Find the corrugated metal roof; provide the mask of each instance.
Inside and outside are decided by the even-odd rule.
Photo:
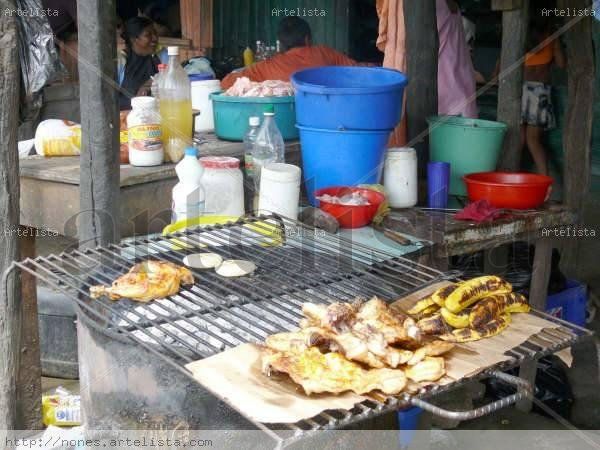
[[[310,24],[313,35],[313,41],[317,43],[331,46],[343,52],[347,52],[349,48],[349,30],[350,0],[216,0],[214,4],[214,19],[213,54],[216,58],[240,54],[247,45],[254,46],[257,39],[275,45],[277,24],[281,18],[285,17],[285,8],[292,10]]]

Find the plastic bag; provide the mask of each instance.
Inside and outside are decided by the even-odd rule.
[[[45,85],[63,76],[66,72],[56,49],[54,36],[48,20],[43,14],[24,14],[16,16],[19,35],[20,61],[24,90],[26,101],[32,101],[35,94],[42,90]],[[40,11],[44,10],[40,0],[16,0],[16,9],[24,11]]]
[[[75,156],[80,154],[81,142],[81,125],[67,120],[51,119],[41,121],[36,130],[35,137],[35,146],[37,154],[45,156]]]
[[[189,75],[196,74],[200,74],[211,75],[214,79],[215,73],[211,66],[210,62],[207,58],[201,57],[194,57],[196,58],[191,58],[185,66],[184,69]]]
[[[52,425],[61,427],[64,426],[75,426],[81,424],[81,417],[80,396],[71,394],[70,392],[62,387],[58,387],[53,395],[42,395],[42,407],[43,421],[44,425],[48,426]]]

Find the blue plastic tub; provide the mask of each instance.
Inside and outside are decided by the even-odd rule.
[[[399,434],[400,448],[408,448],[413,439],[415,431],[417,428],[418,422],[423,410],[417,407],[412,407],[404,410],[398,411],[397,416],[398,414]]]
[[[587,293],[586,285],[574,280],[567,280],[566,285],[566,289],[559,293],[548,296],[546,307],[546,312],[553,316],[570,322],[582,327],[586,325],[586,315]]]
[[[407,77],[402,73],[392,69],[369,67],[326,66],[298,71],[292,75],[291,81],[296,91],[297,125],[325,129],[380,130],[393,129],[401,119],[403,91],[407,83]]]
[[[219,93],[211,93],[210,97],[213,104],[213,115],[216,135],[222,139],[241,142],[248,127],[248,119],[252,116],[259,116],[261,120],[266,107],[273,104],[275,115],[275,120],[284,140],[298,139],[298,131],[295,126],[296,120],[294,96],[274,97],[240,97],[226,96]]]
[[[303,167],[303,174],[308,198],[311,204],[315,206],[314,190],[334,186],[355,186],[359,184],[369,184],[378,183],[381,177],[386,146],[391,130],[377,131],[361,131],[351,130],[339,131],[306,127],[298,125],[300,132],[300,138]]]

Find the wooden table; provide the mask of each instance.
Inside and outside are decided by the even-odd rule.
[[[425,210],[414,208],[392,211],[383,224],[391,230],[406,234],[431,243],[419,256],[421,261],[442,270],[448,270],[448,260],[451,256],[467,254],[479,251],[485,251],[484,270],[485,274],[500,273],[506,262],[507,244],[517,241],[526,241],[535,246],[535,251],[529,295],[529,301],[533,308],[545,311],[552,256],[554,230],[574,224],[576,216],[562,205],[552,204],[535,211],[512,213],[491,222],[477,224],[469,221],[455,220],[452,212]],[[529,363],[521,366],[520,376],[534,382],[537,363]],[[523,410],[529,410],[532,402],[524,401],[517,406]]]
[[[43,158],[37,155],[20,160],[21,196],[21,224],[40,230],[49,230],[54,233],[70,237],[77,237],[77,217],[80,212],[79,203],[79,186],[80,178],[78,157]],[[118,219],[122,237],[147,234],[159,232],[170,222],[171,198],[171,191],[177,180],[173,164],[165,164],[157,167],[136,167],[129,165],[122,165],[120,175],[120,215]],[[214,135],[208,135],[206,143],[199,145],[200,154],[239,157],[243,156],[243,143],[218,140]],[[286,161],[295,164],[299,163],[300,147],[297,141],[286,142]]]

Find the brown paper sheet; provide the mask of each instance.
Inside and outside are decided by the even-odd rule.
[[[341,409],[350,409],[367,398],[351,393],[340,395],[323,394],[306,396],[301,387],[296,385],[285,376],[268,377],[261,373],[260,358],[260,349],[252,344],[244,344],[214,356],[190,363],[186,367],[192,372],[195,379],[213,393],[224,400],[247,417],[255,421],[265,423],[292,423],[312,417],[326,410]],[[520,344],[544,328],[555,328],[556,324],[529,314],[514,314],[509,328],[500,335],[470,343],[460,344],[445,356],[447,375],[438,383],[445,384],[476,373],[509,358],[504,353]],[[448,282],[443,282],[431,286],[393,303],[404,310],[408,309],[419,299],[431,293]]]
[[[268,377],[261,372],[260,349],[254,344],[243,344],[237,347],[208,358],[187,364],[186,368],[192,372],[196,380],[219,397],[223,398],[232,406],[250,419],[264,423],[294,423],[300,420],[312,417],[328,409],[350,409],[356,404],[363,401],[367,398],[349,392],[341,395],[321,394],[306,396],[301,388],[284,376]]]

